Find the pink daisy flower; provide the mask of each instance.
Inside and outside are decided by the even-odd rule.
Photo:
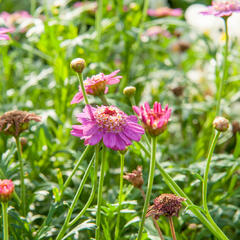
[[[0,180],[0,201],[3,202],[7,202],[11,197],[13,193],[14,189],[14,185],[12,181],[7,179],[3,179],[5,180]]]
[[[83,125],[72,125],[73,130],[71,132],[72,135],[78,137],[85,140],[83,144],[95,145],[102,140],[106,147],[110,148],[114,150],[125,150],[126,146],[131,145],[133,140],[136,141],[140,141],[142,133],[144,135],[144,129],[136,122],[138,121],[137,117],[133,115],[129,116],[115,106],[101,106],[96,108],[86,105],[82,113],[77,115],[77,120]]]
[[[168,105],[166,105],[165,109],[162,109],[161,104],[155,101],[153,109],[151,109],[148,103],[145,103],[144,106],[139,107],[135,106],[132,107],[135,112],[140,118],[146,131],[152,136],[157,136],[159,135],[166,130],[167,126],[171,113],[171,109],[168,108]]]
[[[148,13],[149,16],[159,17],[176,16],[181,16],[182,14],[182,10],[180,8],[174,9],[173,9],[166,7],[160,7],[162,8],[152,9],[148,9],[147,13]]]
[[[87,78],[84,82],[84,86],[87,94],[91,95],[98,96],[105,94],[108,92],[108,88],[107,85],[111,85],[116,84],[119,82],[122,77],[123,76],[116,76],[117,74],[120,70],[117,70],[108,75],[104,75],[103,73],[99,73],[98,75],[95,75],[90,78]],[[79,85],[79,91],[73,98],[71,102],[71,104],[78,103],[83,100],[83,94],[81,90],[81,88]]]
[[[14,32],[13,31],[13,29],[0,27],[0,40],[10,40],[10,38],[6,33]]]
[[[159,26],[153,26],[149,28],[148,28],[145,33],[145,35],[150,36],[148,37],[152,37],[156,36],[161,35],[168,38],[172,36],[171,35],[170,32],[169,32],[161,27]]]
[[[213,1],[211,6],[208,7],[206,11],[201,12],[202,14],[207,15],[212,15],[220,17],[226,17],[231,16],[233,12],[240,12],[240,2],[237,0],[226,0],[222,1]]]

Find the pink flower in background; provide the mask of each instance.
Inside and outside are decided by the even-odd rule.
[[[14,189],[14,185],[12,181],[7,179],[3,179],[5,180],[0,180],[0,201],[3,202],[7,202],[11,197],[13,193]]]
[[[104,73],[100,73],[97,75],[95,75],[90,78],[87,78],[84,82],[85,89],[87,94],[91,95],[98,96],[105,94],[108,92],[108,88],[107,85],[111,85],[116,84],[119,82],[122,77],[123,76],[116,76],[117,74],[120,70],[117,70],[108,75],[102,74]],[[79,91],[73,98],[71,102],[71,104],[78,103],[83,100],[83,95],[80,86],[79,87]]]
[[[166,105],[165,109],[162,109],[161,104],[155,101],[153,109],[151,109],[148,103],[145,103],[144,106],[139,107],[135,106],[132,107],[135,112],[140,118],[146,131],[152,136],[157,136],[159,135],[166,130],[167,126],[171,113],[171,109],[168,108],[168,105]]]
[[[206,11],[202,11],[201,13],[205,15],[212,15],[220,17],[227,17],[232,15],[232,13],[236,12],[240,12],[240,2],[237,0],[227,0],[223,1],[213,1],[211,7],[210,5]]]
[[[136,122],[138,121],[137,117],[133,115],[129,116],[115,106],[101,106],[96,108],[86,105],[82,113],[77,115],[77,120],[83,125],[72,125],[73,130],[71,132],[72,135],[78,137],[85,140],[83,144],[95,145],[102,140],[106,147],[110,148],[114,150],[125,150],[126,146],[131,145],[133,140],[136,141],[140,141],[142,133],[144,135],[144,129]]]
[[[181,16],[182,14],[182,10],[180,8],[174,9],[173,9],[166,7],[160,7],[162,8],[152,9],[148,9],[147,13],[148,13],[149,16],[159,17],[174,16]]]
[[[4,28],[0,27],[0,40],[10,40],[10,37],[5,33],[9,33],[13,32],[13,29],[8,28]]]
[[[161,27],[159,26],[153,26],[149,28],[148,28],[145,33],[144,35],[151,37],[152,37],[156,36],[161,35],[168,38],[172,36],[171,35],[170,32],[169,32]]]

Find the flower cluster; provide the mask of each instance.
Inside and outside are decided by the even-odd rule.
[[[167,124],[171,115],[171,109],[168,108],[168,105],[166,105],[165,109],[162,109],[161,104],[155,101],[153,109],[151,109],[148,103],[145,103],[144,106],[138,107],[133,105],[133,109],[137,115],[138,115],[141,120],[146,131],[152,136],[157,136],[164,132],[167,128]]]
[[[123,76],[116,76],[117,74],[120,70],[117,70],[108,75],[102,74],[104,73],[100,73],[97,75],[95,75],[90,78],[87,78],[84,82],[84,86],[87,94],[91,95],[98,96],[105,94],[108,92],[108,88],[107,85],[111,85],[116,84],[119,82],[122,77]],[[81,89],[79,85],[79,91],[74,97],[71,102],[71,104],[78,103],[83,100],[83,94]]]
[[[73,129],[71,132],[71,134],[85,140],[84,144],[94,145],[98,143],[102,140],[106,147],[110,148],[114,150],[124,150],[127,146],[131,145],[131,140],[138,141],[141,139],[141,135],[144,134],[144,130],[137,122],[137,117],[133,115],[129,116],[115,106],[102,106],[95,108],[88,105],[84,108],[83,112],[77,115],[77,120],[83,125],[72,125]]]
[[[13,193],[14,189],[14,185],[12,181],[7,179],[3,179],[5,180],[0,180],[0,200],[1,202],[5,202],[9,201]]]

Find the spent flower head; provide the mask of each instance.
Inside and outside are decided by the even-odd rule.
[[[87,78],[84,82],[84,86],[87,94],[91,95],[98,96],[105,94],[108,92],[108,88],[107,85],[111,85],[116,84],[119,82],[122,77],[123,76],[116,76],[117,74],[120,70],[117,70],[108,75],[102,74],[104,73],[100,73],[97,75],[95,75],[90,78]],[[79,91],[73,98],[71,102],[71,104],[78,103],[83,100],[83,95],[80,85],[79,87]]]
[[[19,136],[20,133],[28,129],[29,125],[29,121],[33,120],[37,122],[40,122],[42,118],[34,113],[30,113],[25,111],[15,110],[14,110],[5,113],[1,116],[0,117],[0,133],[2,130],[5,134],[10,135],[12,135],[16,137]]]
[[[213,124],[213,126],[216,130],[220,132],[224,132],[227,131],[228,127],[229,129],[229,122],[226,118],[219,116],[218,116],[214,119]]]
[[[142,175],[142,166],[138,166],[136,170],[133,170],[131,173],[127,173],[122,177],[126,180],[130,182],[133,186],[137,188],[141,188],[144,182]]]
[[[240,12],[240,4],[239,0],[220,0],[222,1],[217,0],[215,1],[213,1],[211,6],[208,7],[206,11],[202,11],[201,13],[205,15],[212,15],[220,17],[228,17],[232,15],[232,13],[236,12]]]
[[[133,115],[129,116],[115,106],[100,106],[96,108],[86,105],[82,113],[77,115],[77,120],[83,125],[73,125],[72,128],[71,134],[85,140],[84,142],[85,144],[94,145],[98,143],[102,140],[106,147],[110,148],[114,150],[125,150],[126,147],[132,144],[132,140],[136,141],[140,141],[142,133],[144,135],[144,130],[137,122],[137,117]]]
[[[133,106],[133,109],[135,112],[139,117],[140,118],[145,129],[151,136],[157,136],[164,132],[166,130],[167,126],[171,113],[171,109],[168,108],[168,105],[166,105],[165,109],[162,109],[161,104],[157,102],[154,103],[154,106],[152,110],[147,102],[142,107]]]
[[[5,180],[0,180],[0,200],[1,202],[5,202],[9,201],[14,191],[14,185],[12,181],[7,179],[3,179]]]
[[[182,202],[186,200],[186,199],[183,198],[175,195],[173,194],[161,194],[160,196],[154,199],[154,204],[148,208],[147,212],[146,217],[152,216],[156,219],[158,219],[161,215],[169,217],[176,216],[178,216],[180,210],[182,206]]]

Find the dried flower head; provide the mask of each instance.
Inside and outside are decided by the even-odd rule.
[[[18,110],[15,110],[4,113],[1,117],[0,115],[0,131],[2,131],[6,134],[15,136],[15,137],[19,136],[20,133],[29,128],[29,121],[33,120],[37,122],[39,122],[41,121],[41,117],[36,115],[36,114]]]
[[[174,87],[170,89],[175,96],[178,97],[182,96],[184,91],[184,86],[178,86]]]
[[[122,177],[126,180],[130,182],[133,186],[137,188],[141,188],[144,182],[142,175],[142,166],[138,166],[136,170],[133,170],[131,173],[127,173]]]
[[[232,122],[232,132],[234,135],[238,132],[240,132],[240,122],[235,120],[233,121]]]
[[[174,52],[178,53],[182,53],[186,51],[190,48],[190,46],[189,42],[184,41],[180,40],[176,42],[171,46],[171,50]]]
[[[102,140],[106,147],[110,148],[114,150],[125,150],[126,147],[132,144],[132,141],[140,141],[142,134],[144,134],[144,129],[137,122],[137,117],[133,115],[129,116],[115,106],[100,106],[96,108],[86,105],[82,113],[77,115],[77,120],[83,125],[72,125],[73,130],[71,132],[72,135],[78,137],[85,140],[84,144],[95,145]]]
[[[218,116],[214,119],[213,124],[213,126],[216,130],[220,132],[224,132],[227,131],[228,127],[229,129],[229,122],[226,118],[219,116]]]
[[[154,199],[154,204],[148,208],[147,212],[146,217],[152,216],[156,219],[158,219],[161,215],[170,217],[174,216],[178,216],[180,210],[182,206],[181,202],[185,201],[185,199],[181,197],[179,197],[173,194],[161,194],[160,196]]]
[[[95,96],[99,96],[107,93],[108,92],[108,88],[107,85],[111,85],[116,84],[119,82],[122,77],[123,76],[116,76],[117,74],[120,70],[117,70],[108,75],[102,74],[104,73],[100,73],[97,75],[95,75],[90,78],[87,78],[84,82],[84,86],[87,94]],[[79,87],[79,91],[73,98],[71,102],[71,104],[78,103],[83,100],[83,95],[80,85]]]
[[[0,200],[1,202],[5,202],[9,201],[13,193],[14,189],[14,185],[12,181],[7,179],[3,179],[5,180],[0,180]]]
[[[70,64],[70,66],[75,72],[82,73],[85,67],[86,67],[86,63],[84,59],[80,58],[75,58],[77,59],[73,59]]]
[[[167,126],[171,113],[171,109],[168,108],[168,105],[166,105],[165,109],[162,109],[161,104],[155,101],[153,109],[151,109],[148,103],[145,103],[144,106],[138,107],[133,105],[133,109],[137,115],[138,115],[141,120],[146,131],[152,136],[157,136],[164,132],[166,130]]]
[[[220,17],[227,17],[232,15],[232,13],[236,12],[240,12],[240,4],[239,0],[220,0],[222,1],[216,0],[218,1],[213,1],[211,6],[208,7],[206,11],[201,12],[202,14],[207,15],[212,15]]]

